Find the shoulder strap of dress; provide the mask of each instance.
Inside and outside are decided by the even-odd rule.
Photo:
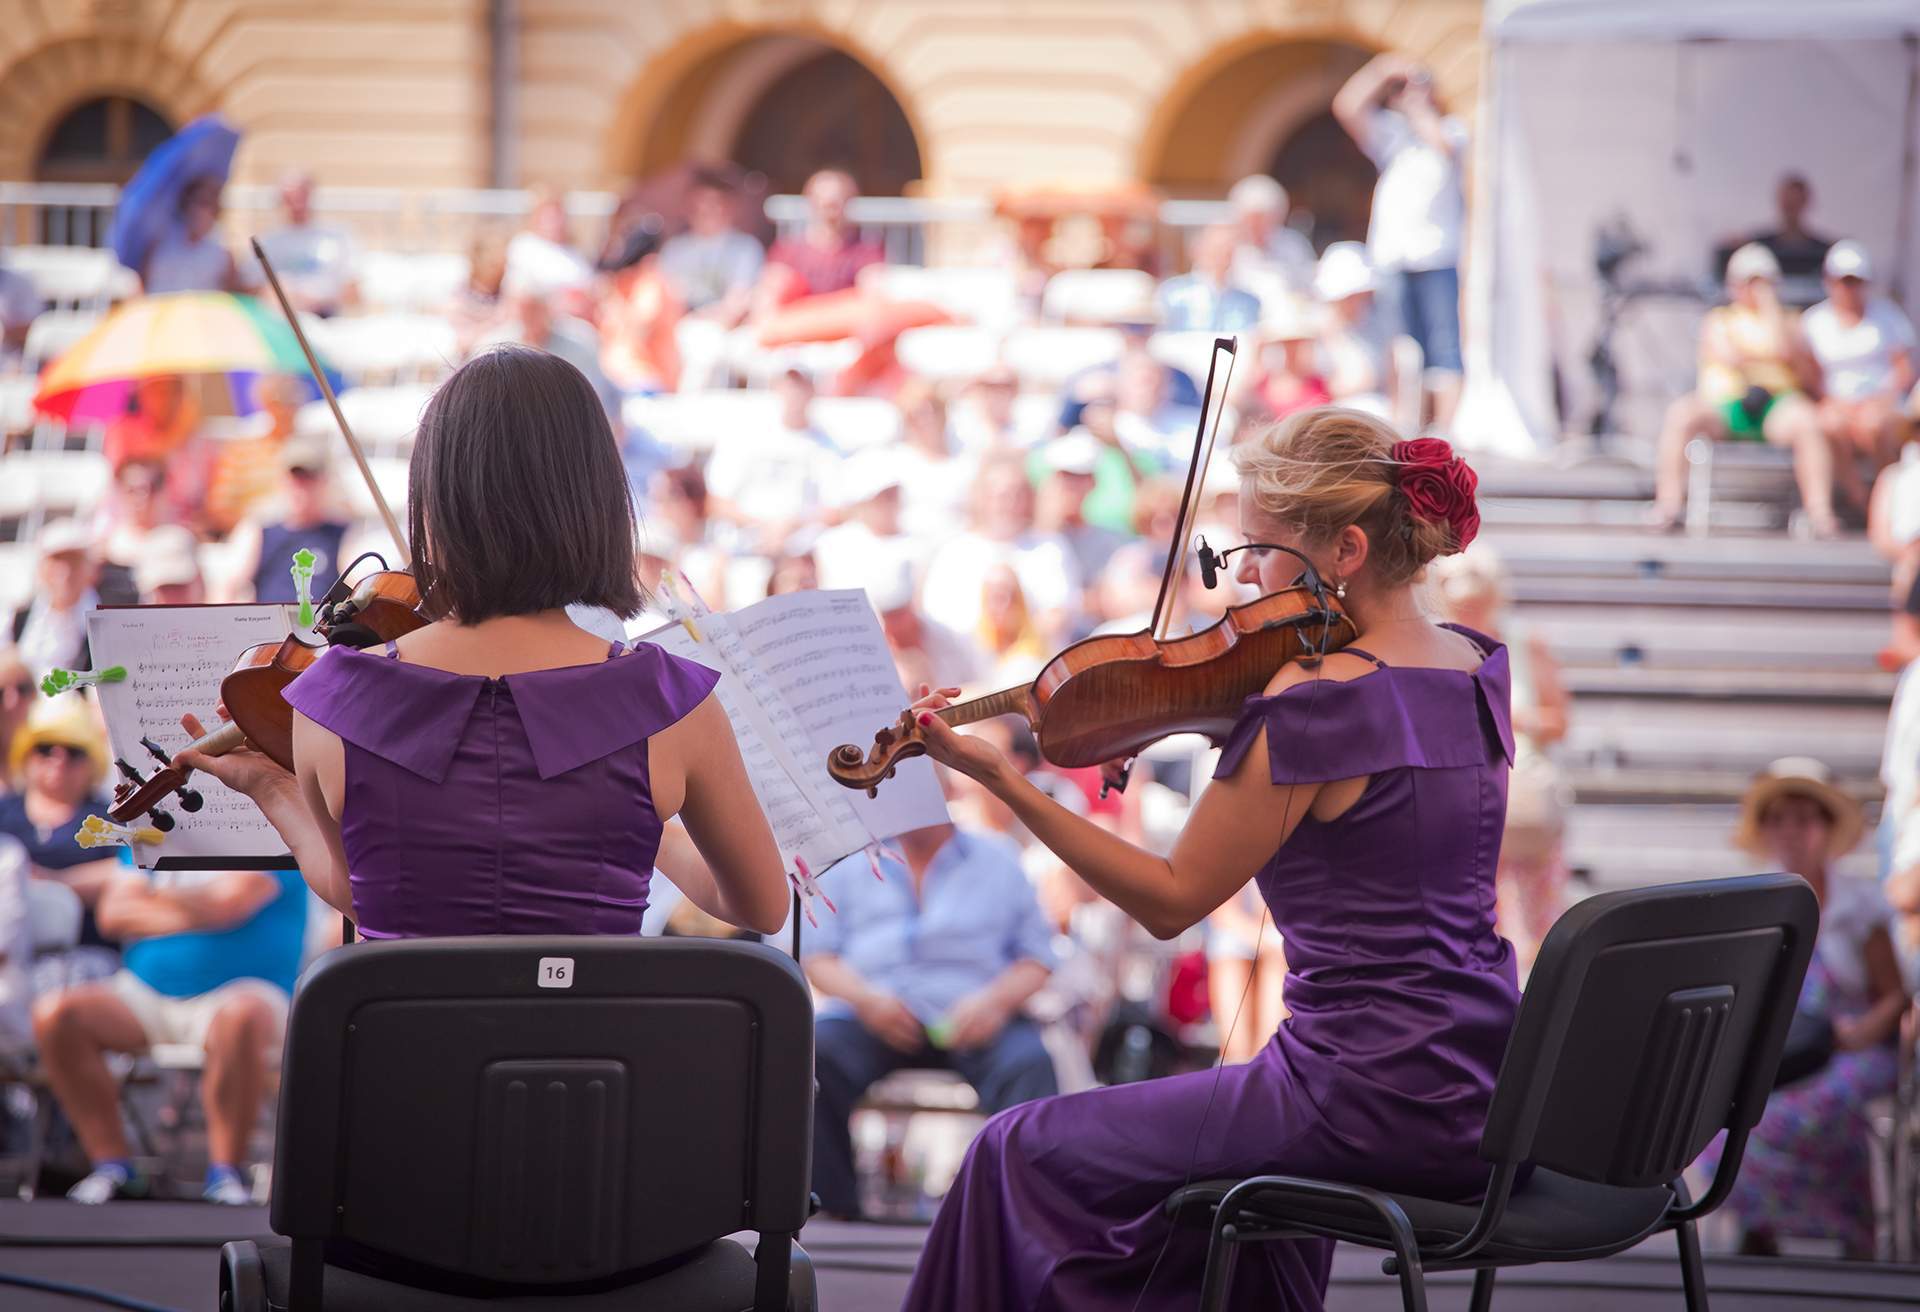
[[[611,660],[620,656],[626,651],[626,644],[621,640],[616,640],[611,643],[606,659]]]
[[[396,660],[399,659],[399,654],[396,640],[388,640],[385,644],[387,658]]]
[[[1370,661],[1378,668],[1387,668],[1387,663],[1371,653],[1363,649],[1349,645],[1339,649],[1339,654],[1355,656]]]

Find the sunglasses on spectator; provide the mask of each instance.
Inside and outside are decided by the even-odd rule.
[[[0,686],[0,691],[9,691],[24,696],[29,696],[36,691],[37,686],[32,679],[23,677],[17,681]]]
[[[87,754],[83,748],[61,743],[42,743],[34,744],[32,751],[33,756],[45,759],[51,759],[57,756],[67,763],[86,762]]]

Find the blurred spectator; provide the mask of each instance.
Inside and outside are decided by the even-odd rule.
[[[688,199],[688,230],[668,239],[660,255],[660,268],[690,313],[729,328],[738,325],[750,309],[752,293],[765,260],[765,252],[757,239],[740,230],[736,223],[734,188],[723,174],[698,168],[693,174]]]
[[[1024,445],[1030,435],[1017,431],[1015,408],[1019,390],[1017,373],[1007,364],[995,364],[965,386],[952,417],[952,433],[962,450],[975,455],[997,448]]]
[[[84,693],[72,692],[36,702],[12,742],[7,763],[15,791],[0,799],[0,835],[8,835],[26,847],[34,878],[53,880],[73,889],[87,909],[80,944],[100,950],[112,947],[95,921],[94,909],[107,883],[122,866],[118,855],[101,856],[74,841],[87,814],[104,812],[108,804],[103,789],[109,770],[108,745],[93,704]]]
[[[179,195],[179,222],[154,244],[141,271],[142,287],[149,294],[185,291],[245,291],[251,285],[243,281],[231,253],[215,232],[221,214],[223,183],[215,177],[201,177],[188,184]]]
[[[1396,383],[1392,352],[1392,328],[1375,303],[1376,276],[1362,244],[1354,242],[1335,242],[1324,252],[1314,278],[1314,293],[1326,307],[1320,346],[1328,389],[1334,402],[1383,417],[1389,416]]]
[[[623,392],[647,394],[673,391],[681,376],[681,359],[675,331],[686,309],[665,270],[660,249],[658,216],[648,215],[621,240],[615,253],[601,263],[602,271],[611,275],[611,283],[600,305],[600,345],[598,364],[606,379]]]
[[[100,897],[98,912],[103,929],[125,942],[124,965],[111,979],[67,989],[41,999],[34,1007],[34,1027],[46,1076],[93,1168],[66,1196],[89,1205],[149,1193],[149,1183],[130,1161],[115,1079],[106,1062],[109,1053],[139,1053],[158,1043],[186,1045],[204,1052],[201,1098],[206,1119],[209,1164],[202,1196],[209,1202],[242,1206],[253,1200],[240,1171],[267,1089],[267,1062],[278,1047],[302,953],[308,891],[297,871],[166,872],[152,874],[120,869]]]
[[[1036,1026],[1020,1014],[1024,1003],[1044,984],[1053,964],[1052,934],[1023,872],[1010,853],[998,843],[942,825],[903,834],[897,840],[905,865],[883,848],[876,882],[866,855],[855,854],[823,876],[839,910],[802,942],[803,964],[813,985],[826,999],[815,1025],[817,1078],[813,1186],[829,1216],[852,1217],[860,1213],[848,1121],[855,1104],[875,1079],[906,1065],[956,1069],[977,1090],[983,1109],[992,1112],[1056,1092],[1055,1073]]]
[[[1111,363],[1091,367],[1072,376],[1063,385],[1058,427],[1062,433],[1082,423],[1081,408],[1096,395],[1110,397],[1112,380],[1131,362],[1151,362],[1163,372],[1165,400],[1172,405],[1197,409],[1201,403],[1199,389],[1194,379],[1178,368],[1155,360],[1150,349],[1155,327],[1152,308],[1144,307],[1115,324],[1122,335],[1122,354]]]
[[[573,246],[563,197],[550,188],[535,189],[525,224],[506,245],[503,285],[524,295],[542,298],[584,293],[593,280],[594,266]]]
[[[252,382],[253,400],[257,410],[245,432],[221,443],[214,456],[205,502],[205,519],[212,532],[224,536],[273,493],[279,483],[281,447],[294,432],[298,411],[305,394],[302,382],[288,374],[262,374]]]
[[[1844,879],[1831,868],[1860,838],[1863,821],[1857,803],[1831,784],[1829,772],[1818,760],[1796,757],[1777,761],[1755,779],[1744,798],[1735,843],[1772,868],[1798,874],[1811,885],[1822,906],[1819,932],[1797,1006],[1799,1013],[1831,1022],[1835,1055],[1814,1074],[1775,1090],[1748,1141],[1737,1179],[1723,1208],[1744,1230],[1743,1253],[1777,1254],[1781,1237],[1839,1239],[1848,1258],[1873,1257],[1874,1223],[1867,1125],[1869,1103],[1893,1093],[1897,1073],[1893,1040],[1909,1002],[1887,929],[1886,907],[1871,882]],[[1709,1179],[1720,1162],[1721,1141],[1716,1140],[1694,1166]]]
[[[31,967],[33,951],[32,917],[28,893],[30,865],[24,846],[11,836],[0,836],[0,1068],[30,1053],[33,1040],[30,1011],[32,995]],[[7,1114],[0,1110],[0,1127],[6,1124]]]
[[[857,185],[849,173],[831,168],[818,171],[806,182],[802,192],[809,206],[809,218],[801,236],[777,239],[767,254],[766,265],[757,294],[763,311],[806,297],[851,290],[861,270],[884,260],[883,249],[876,243],[861,240],[847,217],[847,205],[860,194]]]
[[[8,760],[14,736],[23,726],[39,695],[36,679],[16,648],[9,644],[0,643],[0,763]],[[9,771],[0,771],[0,797],[14,791],[14,782]]]
[[[990,667],[987,678],[993,685],[1004,686],[1031,681],[1052,652],[1029,607],[1019,578],[1012,566],[1003,562],[990,565],[983,578],[979,620],[974,635],[979,650]]]
[[[1785,301],[1802,307],[1815,300],[1825,258],[1834,240],[1807,227],[1806,216],[1814,197],[1807,178],[1795,171],[1782,175],[1775,187],[1777,218],[1775,227],[1761,230],[1723,246],[1718,261],[1723,272],[1731,251],[1744,244],[1757,243],[1772,252],[1780,270]]]
[[[131,576],[145,538],[154,528],[173,521],[170,505],[163,493],[166,475],[164,462],[157,460],[130,460],[114,470],[113,483],[94,518],[91,534],[101,557],[96,585],[106,605],[133,600],[137,592]]]
[[[205,590],[198,558],[198,541],[190,530],[178,525],[168,525],[154,529],[145,540],[133,570],[133,577],[143,605],[198,605],[206,602]]]
[[[1251,881],[1208,916],[1205,923],[1209,1000],[1224,1063],[1240,1063],[1252,1060],[1288,1015],[1282,992],[1287,969],[1284,946],[1255,884]]]
[[[1036,503],[1036,527],[1042,532],[1059,536],[1070,548],[1082,579],[1095,579],[1114,551],[1127,540],[1121,532],[1087,520],[1085,508],[1097,485],[1098,472],[1103,462],[1127,460],[1122,449],[1105,444],[1086,430],[1081,428],[1039,447],[1036,453],[1040,466]],[[1035,472],[1033,461],[1029,460],[1029,473]]]
[[[502,292],[505,279],[507,242],[496,232],[482,232],[474,238],[469,253],[468,281],[445,312],[455,327],[457,348],[462,358],[472,353],[479,342],[505,315]]]
[[[713,538],[713,525],[709,515],[707,482],[698,465],[688,464],[654,471],[648,482],[648,510],[642,526],[647,549],[671,555],[709,544]]]
[[[1268,284],[1277,284],[1271,289],[1298,297],[1309,293],[1314,276],[1315,256],[1312,243],[1306,235],[1286,225],[1291,201],[1281,183],[1263,173],[1244,177],[1230,189],[1227,195],[1239,236],[1232,269],[1238,282],[1259,292],[1264,303]]]
[[[973,686],[983,677],[978,650],[963,636],[924,616],[915,604],[913,567],[905,561],[879,562],[861,584],[879,616],[903,686],[912,690],[920,687]]]
[[[516,343],[540,349],[567,361],[585,376],[600,399],[616,438],[624,433],[621,393],[601,368],[600,337],[591,324],[559,309],[553,298],[516,282],[510,273],[506,286],[504,317],[482,339],[477,349],[504,343]]]
[[[1224,225],[1206,229],[1197,237],[1192,250],[1192,272],[1166,280],[1157,294],[1158,318],[1165,331],[1231,333],[1244,331],[1257,322],[1260,312],[1260,300],[1235,282],[1233,273],[1237,241],[1235,230]]]
[[[1763,441],[1792,449],[1796,479],[1813,534],[1830,538],[1840,529],[1833,508],[1833,452],[1819,427],[1817,413],[1804,388],[1816,368],[1794,319],[1784,311],[1777,294],[1779,266],[1767,248],[1751,243],[1735,252],[1727,268],[1731,303],[1707,312],[1700,333],[1698,390],[1669,406],[1659,439],[1653,526],[1668,531],[1680,526],[1686,493],[1686,446],[1692,439]]]
[[[242,523],[233,536],[232,559],[239,600],[288,603],[298,600],[290,572],[293,555],[302,548],[314,553],[313,591],[316,596],[333,581],[344,562],[341,548],[351,525],[336,503],[324,440],[302,433],[289,439],[280,447],[279,462],[282,473],[278,494]]]
[[[1168,370],[1144,354],[1123,355],[1114,374],[1112,425],[1117,436],[1134,450],[1147,455],[1159,467],[1186,463],[1198,415],[1197,408],[1179,403],[1170,391]],[[1100,419],[1083,416],[1083,424],[1097,432],[1101,426]]]
[[[935,541],[963,518],[980,453],[971,448],[956,449],[948,418],[948,408],[940,386],[920,379],[909,379],[898,389],[894,400],[900,411],[902,469],[903,525],[907,532],[923,542]]]
[[[1087,436],[1099,445],[1093,465],[1094,486],[1080,511],[1089,524],[1124,534],[1131,532],[1135,495],[1140,482],[1164,467],[1166,449],[1142,450],[1121,437],[1113,395],[1114,379],[1103,377],[1086,383],[1087,400],[1077,410],[1080,423],[1062,436]],[[1048,468],[1048,443],[1035,448],[1028,459],[1029,474],[1037,483]]]
[[[29,326],[45,307],[31,279],[17,271],[0,264],[0,360],[20,354],[24,348]]]
[[[1880,653],[1880,664],[1888,670],[1902,670],[1920,656],[1920,443],[1909,441],[1902,446],[1899,457],[1878,475],[1871,493],[1867,527],[1869,542],[1892,564],[1891,595],[1893,630],[1888,647]]]
[[[1333,114],[1380,171],[1372,206],[1367,249],[1395,330],[1412,337],[1420,345],[1433,397],[1434,425],[1444,431],[1451,424],[1461,373],[1458,270],[1464,222],[1463,184],[1468,138],[1465,122],[1443,112],[1428,68],[1403,56],[1384,52],[1358,71],[1333,99]]]
[[[158,375],[139,379],[133,386],[126,413],[109,422],[104,437],[104,455],[116,467],[128,460],[165,460],[184,448],[196,432],[201,420],[199,405],[187,395],[185,380],[177,375]]]
[[[1319,373],[1315,334],[1303,307],[1289,300],[1270,306],[1257,331],[1253,365],[1253,396],[1260,410],[1276,420],[1301,410],[1329,403],[1332,399],[1326,379]]]
[[[313,178],[307,172],[296,170],[285,174],[280,183],[282,225],[259,234],[258,240],[280,280],[284,291],[297,309],[328,317],[354,307],[359,297],[355,271],[356,254],[352,238],[344,229],[314,223],[312,215]]]
[[[766,596],[771,597],[797,592],[817,590],[820,586],[816,563],[811,552],[783,552],[774,557],[766,588]]]
[[[1858,463],[1868,460],[1875,475],[1896,459],[1909,427],[1901,409],[1903,397],[1915,382],[1913,325],[1904,312],[1889,299],[1871,294],[1872,269],[1865,249],[1855,241],[1837,241],[1827,252],[1824,269],[1827,299],[1804,312],[1801,327],[1822,375],[1821,426],[1834,446],[1837,491],[1844,498],[1862,506],[1867,501]]]
[[[13,613],[9,632],[19,656],[38,679],[51,668],[90,669],[90,662],[85,615],[101,603],[95,587],[99,566],[90,533],[74,519],[48,521],[35,541],[39,558],[36,576],[38,587],[29,604]]]
[[[789,370],[776,381],[774,389],[779,405],[779,419],[771,430],[748,429],[719,435],[706,470],[710,514],[734,526],[733,539],[745,546],[767,552],[777,551],[797,529],[819,519],[826,489],[838,464],[838,451],[811,421],[810,408],[815,394],[811,379],[800,370]]]
[[[986,457],[974,482],[969,527],[949,537],[930,560],[922,591],[927,614],[959,633],[975,633],[980,626],[989,574],[999,565],[1011,565],[1045,642],[1057,645],[1068,631],[1073,610],[1077,607],[1081,583],[1070,547],[1057,535],[1038,532],[1035,523],[1035,497],[1021,457],[1014,452]]]
[[[1548,644],[1539,633],[1510,619],[1508,573],[1496,553],[1483,542],[1476,542],[1467,551],[1437,560],[1432,568],[1443,617],[1506,644],[1511,674],[1511,719],[1516,751],[1510,774],[1506,823],[1496,873],[1498,931],[1514,945],[1522,981],[1527,977],[1541,941],[1566,907],[1568,874],[1564,853],[1564,832],[1572,794],[1550,753],[1567,733],[1572,701]]]
[[[1099,621],[1095,631],[1102,633],[1130,633],[1147,628],[1162,579],[1162,549],[1145,541],[1135,539],[1118,548],[1109,559],[1096,582],[1090,605]]]
[[[1039,213],[1022,213],[1012,217],[1011,234],[987,262],[1007,266],[1013,272],[1017,307],[1022,317],[1031,320],[1039,316],[1047,282],[1061,267],[1051,252],[1055,223],[1054,215]]]
[[[882,446],[865,449],[844,462],[834,482],[843,517],[841,522],[819,534],[811,550],[818,567],[820,586],[829,589],[860,587],[878,571],[886,571],[903,562],[911,569],[917,554],[912,543],[902,535],[902,485],[906,462],[897,446]]]

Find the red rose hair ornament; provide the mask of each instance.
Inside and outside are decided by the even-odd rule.
[[[1452,533],[1452,551],[1464,550],[1476,537],[1481,523],[1476,501],[1477,475],[1444,439],[1420,438],[1395,443],[1389,453],[1398,466],[1396,483],[1416,520],[1446,524]]]

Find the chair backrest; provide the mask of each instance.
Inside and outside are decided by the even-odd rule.
[[[805,980],[791,959],[764,945],[722,941],[528,936],[374,942],[330,952],[304,973],[293,1001],[283,1062],[271,1209],[274,1230],[296,1239],[338,1241],[451,1279],[537,1286],[609,1280],[741,1229],[790,1234],[807,1220],[813,1101],[812,1006]]]
[[[1157,285],[1153,276],[1140,270],[1120,269],[1071,269],[1055,273],[1047,282],[1042,294],[1042,316],[1053,322],[1104,325],[1138,317],[1151,311]]]
[[[1592,1182],[1640,1188],[1673,1180],[1722,1128],[1745,1135],[1764,1109],[1813,947],[1820,911],[1809,885],[1794,875],[1768,874],[1603,893],[1577,904],[1554,925],[1539,949],[1488,1113],[1480,1154],[1497,1165],[1531,1162]]]

